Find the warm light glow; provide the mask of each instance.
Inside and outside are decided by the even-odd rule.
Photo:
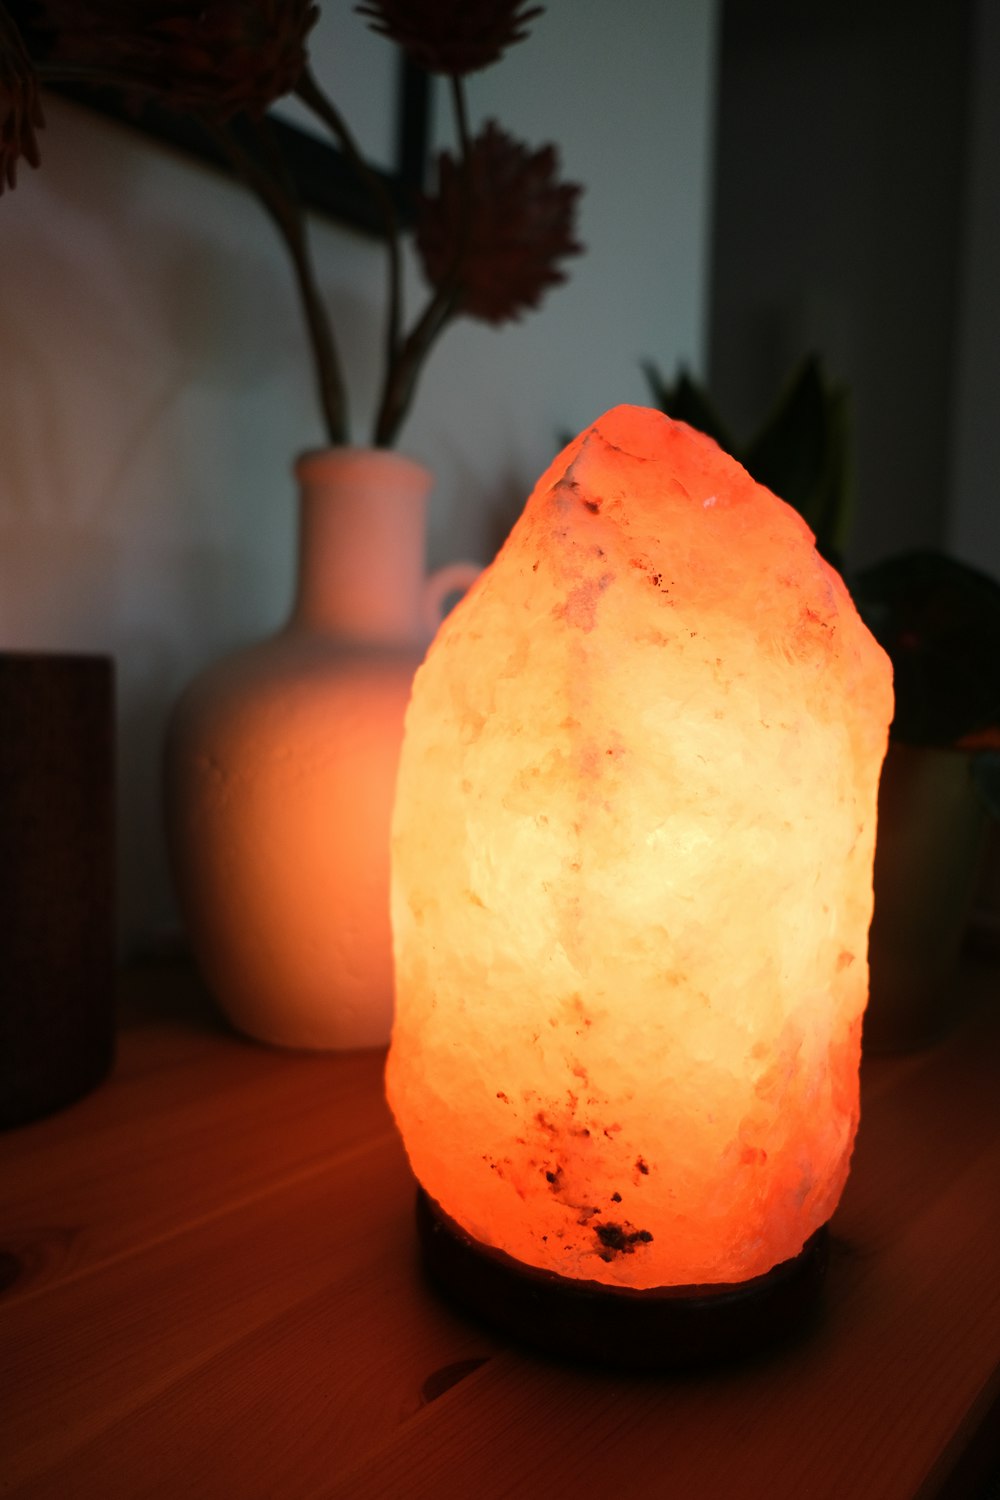
[[[844,1187],[857,1122],[860,1028],[866,993],[877,783],[891,716],[890,665],[860,621],[840,578],[817,556],[805,523],[698,432],[649,410],[620,406],[571,443],[543,475],[502,553],[444,624],[415,683],[399,776],[392,852],[397,1014],[388,1070],[389,1095],[418,1181],[476,1240],[565,1275],[636,1287],[748,1279],[793,1255],[830,1216]]]

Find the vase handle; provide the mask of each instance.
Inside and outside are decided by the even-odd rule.
[[[465,594],[483,570],[480,565],[464,561],[460,561],[443,566],[428,576],[425,584],[423,604],[423,623],[431,634],[436,632],[447,611],[445,607],[450,595]]]

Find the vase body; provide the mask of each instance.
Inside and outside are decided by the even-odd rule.
[[[204,979],[234,1026],[260,1040],[296,1048],[356,1048],[386,1044],[391,1026],[393,989],[388,902],[389,829],[403,719],[412,679],[432,631],[431,611],[444,588],[461,585],[463,565],[424,577],[424,533],[430,474],[418,464],[383,450],[333,449],[307,455],[295,465],[301,495],[297,596],[290,620],[276,635],[223,659],[196,679],[175,708],[167,744],[167,825],[173,871],[185,922]]]

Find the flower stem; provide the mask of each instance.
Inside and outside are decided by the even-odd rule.
[[[454,299],[439,291],[427,303],[418,321],[403,341],[387,374],[376,422],[375,433],[375,446],[391,446],[412,402],[418,376],[431,348],[454,314]]]
[[[347,397],[331,323],[318,289],[309,248],[305,219],[295,189],[265,120],[256,124],[257,139],[268,159],[268,167],[238,138],[233,129],[204,115],[197,120],[247,186],[257,195],[283,238],[291,258],[311,348],[320,406],[328,441],[335,446],[348,442]],[[110,68],[59,63],[39,65],[39,75],[45,82],[67,82],[126,91],[134,87],[135,80]]]
[[[464,86],[460,75],[449,75],[450,92],[463,163],[468,167],[472,159],[472,144]]]
[[[432,347],[458,310],[461,298],[461,274],[467,252],[473,215],[473,149],[462,77],[453,74],[450,78],[450,94],[461,155],[462,185],[462,212],[452,259],[447,276],[427,302],[417,322],[404,340],[395,358],[389,365],[376,422],[375,439],[377,445],[388,445],[392,443],[411,405],[418,377]]]
[[[382,218],[385,230],[388,267],[388,300],[385,349],[387,371],[391,369],[399,351],[403,311],[401,258],[399,228],[395,207],[383,180],[365,159],[346,121],[306,65],[295,88],[296,95],[327,127],[338,142],[346,157],[366,187],[371,198]]]
[[[262,120],[257,130],[272,159],[272,170],[266,169],[259,158],[243,144],[230,129],[219,125],[205,125],[237,172],[260,199],[282,236],[291,256],[313,354],[319,399],[328,439],[333,446],[348,442],[347,400],[339,359],[329,318],[317,285],[310,255],[304,217],[293,188],[275,168],[278,155]]]

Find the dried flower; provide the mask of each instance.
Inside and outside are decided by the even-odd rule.
[[[274,100],[293,89],[306,63],[306,36],[318,17],[318,7],[307,0],[157,0],[44,0],[45,26],[54,36],[47,61],[55,71],[66,65],[88,69],[118,83],[134,96],[153,100],[171,110],[220,121],[242,112],[261,115]]]
[[[555,148],[532,151],[491,123],[470,143],[463,75],[497,60],[508,46],[523,39],[541,7],[526,0],[363,0],[356,9],[428,69],[447,74],[461,158],[441,154],[438,191],[425,199],[415,237],[431,289],[420,313],[408,324],[403,309],[399,226],[394,206],[381,178],[369,169],[345,119],[310,71],[306,40],[320,10],[315,0],[0,0],[0,185],[13,182],[18,156],[38,164],[33,128],[41,123],[36,79],[115,91],[134,107],[150,102],[198,122],[261,199],[291,254],[313,354],[319,397],[330,442],[349,440],[345,390],[334,333],[313,269],[305,218],[277,136],[260,120],[232,120],[237,115],[261,116],[279,96],[291,91],[330,133],[380,213],[387,240],[388,289],[384,373],[372,435],[376,445],[391,445],[410,407],[421,370],[436,340],[459,312],[499,325],[538,305],[546,288],[566,279],[559,262],[582,249],[573,236],[578,185],[558,182]]]
[[[4,7],[0,4],[0,196],[7,187],[16,187],[17,163],[22,156],[32,167],[38,167],[40,158],[35,131],[44,125],[35,72],[18,28]]]
[[[573,238],[576,202],[581,187],[556,181],[557,155],[553,145],[532,152],[490,120],[472,144],[469,166],[470,203],[465,207],[463,168],[448,152],[440,154],[438,193],[424,200],[417,227],[417,244],[428,281],[439,290],[454,278],[458,289],[458,311],[495,325],[516,318],[538,304],[546,287],[566,280],[556,262],[583,249]]]
[[[367,18],[372,29],[401,45],[419,65],[429,72],[459,76],[481,69],[497,61],[507,47],[526,38],[528,23],[543,12],[541,6],[525,6],[524,0],[366,0],[355,7],[357,12]]]

